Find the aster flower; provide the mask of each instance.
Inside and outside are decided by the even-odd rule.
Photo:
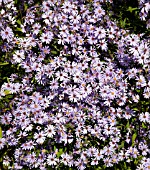
[[[24,58],[25,60],[25,55],[23,50],[21,51],[17,50],[15,53],[14,55],[13,53],[13,59],[15,63],[21,63]]]
[[[148,99],[149,97],[150,99],[150,88],[149,87],[145,87],[144,90],[143,94],[144,98]]]
[[[75,13],[75,14],[69,16],[70,22],[72,22],[78,24],[81,18],[81,16]]]
[[[103,160],[107,168],[108,167],[112,167],[113,166],[112,162],[110,158],[104,158]]]
[[[95,14],[98,18],[104,16],[105,15],[105,11],[102,9],[100,5],[99,5],[95,8],[94,12]]]
[[[63,4],[62,8],[64,13],[70,13],[72,10],[71,5],[69,1],[65,1]]]
[[[142,13],[145,12],[148,14],[148,13],[150,9],[150,3],[148,2],[146,3],[144,3],[143,8],[141,10]]]
[[[54,16],[53,11],[49,9],[49,10],[42,14],[42,18],[43,18],[45,23],[48,25],[50,25],[52,21]]]
[[[36,35],[40,32],[41,25],[38,23],[36,23],[32,26],[33,30],[33,34],[37,34]]]
[[[4,156],[3,161],[3,165],[8,167],[10,163],[10,158],[8,156]]]
[[[0,149],[3,149],[5,145],[6,140],[4,139],[6,138],[0,138]]]
[[[10,161],[8,169],[20,169],[24,168],[45,170],[51,167],[55,169],[60,165],[72,167],[80,169],[88,169],[92,165],[98,165],[102,163],[107,167],[116,165],[122,161],[129,162],[133,159],[139,157],[141,153],[145,159],[140,160],[145,170],[149,166],[147,138],[150,136],[145,125],[149,123],[148,108],[142,106],[142,113],[139,114],[139,120],[143,122],[140,131],[143,138],[143,144],[137,149],[136,144],[130,148],[130,134],[134,128],[138,132],[138,126],[134,126],[134,113],[131,108],[138,103],[141,97],[149,98],[149,81],[148,73],[149,57],[148,40],[145,34],[131,34],[129,30],[125,30],[118,27],[116,23],[110,20],[107,9],[102,9],[113,1],[96,0],[88,2],[80,1],[61,1],[53,0],[43,1],[40,5],[36,5],[30,0],[28,3],[28,8],[21,24],[17,21],[20,31],[16,30],[18,35],[14,36],[12,31],[9,25],[16,27],[14,18],[18,18],[18,12],[14,5],[13,0],[4,0],[1,6],[5,5],[6,10],[1,9],[1,21],[0,25],[1,29],[0,35],[4,41],[3,49],[3,53],[12,54],[9,62],[17,63],[24,69],[24,73],[18,72],[19,77],[12,77],[8,78],[9,83],[4,83],[1,88],[0,95],[2,100],[11,94],[15,93],[13,101],[9,104],[11,107],[9,112],[2,108],[1,122],[3,127],[3,134],[4,144],[2,144],[2,148],[7,144],[15,159]],[[119,123],[125,119],[132,119],[129,124],[130,132],[127,129],[123,132]],[[52,51],[52,56],[48,56],[51,52],[50,45],[55,46],[59,45],[59,52],[55,55]],[[148,7],[142,6],[143,19],[145,19],[148,27],[147,16]],[[60,143],[62,147],[67,147],[67,151],[58,156],[57,151]],[[125,133],[126,145],[122,148],[118,145],[122,144],[122,133]],[[5,34],[4,28],[9,28],[10,33]],[[143,93],[138,96],[138,89]],[[104,146],[100,147],[101,141]],[[7,150],[4,154],[8,155]],[[110,56],[110,50],[113,56]],[[138,138],[135,138],[139,144]]]
[[[98,44],[98,48],[99,46],[102,50],[107,51],[108,47],[107,48],[107,43],[105,39],[103,39],[99,41]]]
[[[28,161],[31,165],[32,164],[36,163],[37,160],[36,155],[33,151],[32,153],[27,155],[26,157],[27,163]]]
[[[145,122],[149,122],[150,120],[150,114],[147,112],[143,113],[141,113],[139,117],[140,121]]]
[[[95,35],[98,39],[102,39],[105,38],[106,34],[106,32],[104,28],[100,27],[98,29],[97,27],[94,33]]]
[[[34,23],[35,15],[34,13],[30,11],[31,12],[27,12],[25,19],[26,24],[27,23],[30,22],[32,25]]]
[[[51,138],[56,134],[55,127],[52,125],[48,125],[46,129],[45,128],[45,132],[46,136]]]
[[[58,158],[57,159],[55,154],[49,154],[47,157],[47,164],[50,165],[57,165],[58,161],[59,161]]]
[[[12,40],[14,36],[14,34],[11,28],[9,27],[4,28],[6,29],[1,30],[1,35],[3,40],[6,39],[8,40],[6,41],[12,41]]]
[[[36,139],[36,142],[39,144],[43,144],[46,138],[45,136],[47,135],[43,132],[45,131],[40,131],[42,132],[36,133],[34,135],[34,139]]]
[[[70,154],[64,153],[62,154],[61,155],[61,159],[62,157],[61,162],[65,165],[69,165],[67,166],[71,167],[73,157],[72,159],[72,156],[68,155]]]
[[[12,114],[10,113],[6,113],[0,116],[1,120],[2,125],[3,124],[7,124],[6,125],[10,124],[10,123],[12,119]]]
[[[20,163],[14,163],[14,167],[16,170],[20,170],[24,167],[18,164]]]
[[[53,33],[49,31],[45,33],[42,33],[41,37],[40,38],[43,43],[46,42],[44,43],[49,44],[51,41],[53,37]]]
[[[81,159],[77,159],[79,160],[75,161],[75,166],[80,170],[84,170],[86,167],[84,163]]]
[[[146,85],[147,84],[145,79],[144,76],[140,75],[139,78],[136,79],[137,81],[136,85],[138,86],[145,87]]]

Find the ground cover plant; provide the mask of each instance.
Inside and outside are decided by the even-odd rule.
[[[149,15],[150,3],[145,0],[134,1],[90,0],[44,0],[40,1],[28,0],[0,0],[0,87],[0,169],[25,170],[29,169],[38,170],[66,169],[67,170],[105,170],[146,170],[150,169],[150,130],[150,116],[149,111],[150,99],[150,65],[149,34],[150,22]]]

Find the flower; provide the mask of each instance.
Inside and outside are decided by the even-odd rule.
[[[62,8],[64,13],[69,13],[73,10],[72,9],[71,5],[69,1],[65,1],[63,4]]]
[[[6,140],[4,139],[6,138],[0,138],[0,149],[3,149],[5,145]]]
[[[143,113],[141,113],[139,117],[139,120],[143,122],[149,122],[150,120],[150,114],[147,112]]]
[[[40,32],[41,25],[38,23],[36,23],[32,26],[33,30],[33,34],[37,34],[36,35]]]
[[[98,39],[101,39],[105,38],[106,34],[106,32],[104,28],[100,27],[99,27],[97,28],[96,29],[94,33],[95,35]]]
[[[94,12],[97,18],[101,17],[105,15],[105,11],[102,9],[100,5],[99,5],[95,8]]]
[[[62,157],[61,162],[65,165],[69,165],[67,166],[71,167],[73,163],[73,157],[67,153],[63,153],[62,155],[61,153],[61,159]]]
[[[98,160],[99,159],[96,158],[92,159],[91,165],[98,165]]]
[[[52,125],[47,125],[47,129],[46,127],[45,132],[46,136],[51,138],[56,134],[55,127]]]
[[[24,58],[25,60],[25,55],[23,50],[19,51],[21,50],[17,50],[15,53],[14,55],[13,53],[13,57],[14,63],[21,63]]]
[[[148,99],[149,97],[150,99],[150,88],[149,87],[145,87],[144,90],[143,94],[144,98]]]
[[[58,158],[57,159],[55,154],[48,154],[47,159],[48,166],[49,165],[57,165],[58,161],[59,161]]]
[[[103,160],[107,168],[108,167],[112,167],[113,165],[110,158],[104,158]]]
[[[11,28],[7,26],[5,29],[1,30],[1,35],[3,40],[6,39],[8,40],[6,41],[12,41],[13,37],[14,39],[14,34]]]
[[[136,86],[145,87],[147,84],[144,76],[142,75],[141,75],[136,79],[137,81]]]
[[[46,47],[42,47],[41,50],[44,54],[49,54],[50,52],[49,46],[44,46]]]
[[[2,125],[3,124],[7,124],[6,125],[10,124],[10,123],[12,119],[12,114],[10,113],[6,113],[0,116],[1,120]]]
[[[49,44],[51,41],[53,37],[53,33],[49,31],[45,33],[42,33],[41,37],[40,38],[43,43],[46,42],[44,43]]]
[[[46,138],[45,136],[47,135],[43,132],[45,131],[41,131],[39,132],[34,134],[34,139],[36,139],[36,142],[39,144],[43,144]]]
[[[36,163],[37,160],[36,155],[33,151],[32,153],[27,155],[26,157],[27,163],[28,161],[31,165],[32,164]]]

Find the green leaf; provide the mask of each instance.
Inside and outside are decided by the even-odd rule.
[[[28,6],[25,2],[24,6],[25,12],[28,8]]]
[[[16,22],[20,25],[21,25],[21,21],[18,19]]]
[[[11,91],[9,90],[4,90],[4,94],[7,95],[11,94]]]
[[[125,27],[126,23],[126,18],[122,21],[120,21],[121,27]]]
[[[55,55],[59,53],[56,51],[51,51],[51,53]]]
[[[0,126],[0,138],[2,138],[2,128]]]
[[[127,130],[130,126],[129,122],[129,120],[127,124],[126,125]]]
[[[132,137],[132,146],[134,146],[135,140],[137,136],[137,134],[135,132]]]
[[[23,32],[22,31],[22,29],[17,27],[16,30],[17,31]]]
[[[0,63],[0,66],[7,65],[10,63],[6,62],[4,63]]]
[[[147,128],[147,127],[142,121],[142,126],[143,128]]]
[[[122,144],[118,146],[119,149],[124,148],[124,143],[126,142],[122,141],[121,143]]]
[[[60,148],[56,155],[58,156],[56,157],[60,157],[63,152],[63,148]]]
[[[138,111],[140,110],[138,108],[134,108],[131,110]]]
[[[132,8],[131,6],[126,10],[129,11],[131,13],[139,8]]]

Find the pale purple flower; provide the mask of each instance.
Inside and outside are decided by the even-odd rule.
[[[149,112],[144,112],[146,113],[141,113],[139,117],[140,121],[145,122],[149,122],[150,120],[150,116]]]
[[[4,139],[6,138],[0,138],[0,149],[3,149],[5,145],[6,140]]]
[[[55,154],[49,154],[47,157],[47,164],[50,165],[57,165],[58,161],[59,161],[58,158],[57,159]]]
[[[14,36],[13,30],[9,27],[4,28],[6,29],[1,30],[1,35],[3,40],[6,39],[9,41],[13,41],[12,40]]]
[[[41,131],[37,133],[35,131],[34,138],[35,140],[36,138],[36,142],[39,144],[43,144],[46,138],[45,136],[46,136],[45,132],[43,131]]]
[[[42,34],[40,38],[43,43],[46,42],[44,43],[48,44],[52,41],[53,35],[53,33],[49,31],[50,32],[42,33]]]

